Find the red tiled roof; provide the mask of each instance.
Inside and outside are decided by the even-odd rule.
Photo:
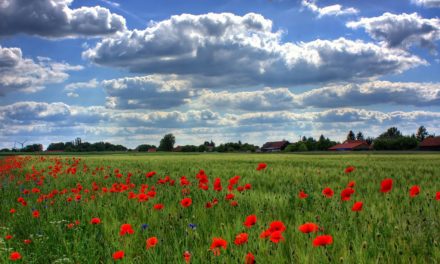
[[[343,143],[342,144],[338,144],[330,148],[329,149],[329,150],[340,149],[352,149],[359,146],[364,144],[368,146],[368,143],[366,141],[358,140],[354,140],[350,141],[346,141]]]
[[[429,147],[440,146],[440,136],[436,137],[430,137],[425,139],[421,142],[419,146],[422,147]]]
[[[287,144],[288,144],[288,141],[278,141],[274,142],[267,142],[261,147],[264,148],[281,148]]]

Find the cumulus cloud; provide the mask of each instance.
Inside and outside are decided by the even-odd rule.
[[[432,8],[435,7],[440,7],[440,0],[412,0],[412,2],[418,5]]]
[[[31,92],[35,92],[43,89],[46,84],[55,83],[60,83],[64,81],[68,78],[68,71],[74,71],[83,69],[83,66],[76,66],[65,63],[61,63],[55,62],[48,58],[38,57],[36,61],[23,57],[21,49],[14,47],[9,48],[0,46],[0,96],[4,96],[6,94],[14,91]]]
[[[377,40],[382,41],[389,47],[394,48],[404,48],[406,49],[415,44],[425,47],[433,51],[436,49],[435,42],[440,39],[440,19],[437,18],[427,19],[420,16],[416,13],[408,14],[404,13],[400,14],[394,14],[386,12],[382,16],[366,18],[361,18],[360,20],[347,23],[347,27],[355,29],[360,28],[364,28],[367,33],[373,38]]]
[[[205,139],[214,138],[218,143],[233,139],[253,139],[253,143],[261,145],[265,141],[269,139],[279,140],[283,138],[294,140],[298,134],[319,136],[321,133],[339,139],[346,135],[349,129],[361,130],[366,134],[374,136],[391,126],[396,126],[406,133],[411,132],[421,125],[425,125],[431,133],[439,133],[440,121],[440,113],[427,111],[415,111],[405,112],[401,111],[387,112],[350,108],[340,108],[321,111],[299,112],[282,111],[223,114],[209,110],[169,111],[156,111],[145,113],[128,110],[120,110],[110,109],[100,106],[92,106],[88,107],[67,105],[62,103],[26,102],[18,102],[13,104],[0,107],[0,138],[5,142],[13,136],[19,138],[31,138],[36,142],[56,142],[61,138],[69,140],[77,136],[87,135],[86,140],[106,140],[134,147],[138,144],[145,143],[145,138],[155,139],[152,143],[156,143],[166,132],[174,132],[180,141],[184,137],[187,141],[178,144],[201,144]]]
[[[359,84],[354,83],[343,85],[338,85],[330,86],[314,89],[301,93],[292,93],[288,88],[264,88],[263,90],[238,92],[224,91],[219,92],[207,90],[201,91],[200,96],[194,102],[194,106],[207,107],[222,109],[234,109],[248,111],[271,111],[295,109],[310,108],[331,108],[357,106],[366,106],[380,104],[412,105],[419,107],[426,107],[440,105],[440,83],[393,82],[385,81],[373,81]]]
[[[148,74],[176,74],[192,80],[195,85],[209,88],[236,85],[251,85],[262,84],[276,86],[351,80],[377,77],[386,74],[399,73],[417,66],[427,64],[427,62],[402,50],[388,49],[374,44],[340,38],[335,40],[319,40],[296,43],[281,43],[282,31],[273,31],[271,21],[258,14],[251,13],[241,16],[228,13],[215,14],[210,13],[202,15],[192,15],[186,14],[175,16],[163,21],[151,24],[144,30],[125,31],[112,38],[105,38],[94,47],[85,51],[82,56],[89,59],[96,64],[127,69],[133,72]]]
[[[180,79],[175,75],[147,75],[149,76],[133,77],[129,77],[103,81],[102,84],[107,94],[106,100],[107,100],[106,107],[121,109],[134,109],[138,108],[151,109],[163,109],[175,107],[185,104],[193,94],[191,81]]]
[[[99,83],[96,79],[97,78],[94,78],[87,82],[82,82],[70,83],[65,86],[65,90],[70,92],[74,91],[78,89],[92,89],[98,87]]]
[[[115,32],[122,31],[126,29],[125,19],[119,15],[111,13],[108,9],[99,6],[91,7],[81,7],[73,10],[69,7],[74,0],[36,0],[32,1],[26,0],[2,0],[0,7],[0,35],[12,35],[21,33],[52,38],[79,37],[88,37],[114,34]]]
[[[347,15],[351,15],[359,13],[359,10],[353,7],[345,8],[338,4],[322,7],[318,7],[316,3],[316,0],[302,0],[301,2],[302,6],[317,14],[319,18],[325,16],[336,16]]]

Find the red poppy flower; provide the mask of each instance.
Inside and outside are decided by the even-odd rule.
[[[236,201],[232,201],[231,200],[230,205],[234,207],[238,206],[238,202]]]
[[[32,214],[34,218],[39,218],[40,214],[38,210],[35,210],[35,212],[34,210]]]
[[[300,191],[298,196],[299,196],[300,199],[304,199],[308,197],[308,194],[304,193],[306,192]]]
[[[152,207],[156,210],[162,210],[164,207],[164,205],[160,203],[156,204]]]
[[[148,178],[150,178],[154,176],[155,174],[156,176],[156,172],[155,171],[151,171],[145,174],[147,175],[144,175]]]
[[[21,254],[18,252],[12,252],[9,257],[10,260],[14,261],[18,260],[22,258]]]
[[[99,224],[101,223],[101,222],[100,218],[92,218],[91,220],[91,224],[96,224],[94,225]]]
[[[334,194],[334,192],[331,188],[327,187],[324,189],[323,188],[322,194],[328,198],[331,198]]]
[[[275,221],[271,222],[269,229],[269,230],[271,233],[277,231],[283,232],[287,229],[286,228],[283,222],[276,220],[278,221]]]
[[[13,208],[12,209],[11,208],[9,212],[11,213],[9,214],[14,214],[16,211],[17,210]]]
[[[130,224],[122,224],[120,228],[120,236],[124,236],[126,234],[133,234],[134,232],[134,231],[131,226]]]
[[[284,241],[284,237],[282,235],[282,231],[275,231],[273,232],[272,232],[270,236],[270,240],[274,243],[279,243],[280,241]]]
[[[222,191],[221,179],[220,178],[216,178],[214,181],[214,190],[217,191]]]
[[[246,228],[251,228],[252,226],[256,224],[257,218],[255,215],[250,215],[248,216],[247,216],[244,222],[244,226],[248,227]]]
[[[232,193],[228,193],[228,195],[227,193],[225,199],[228,200],[230,200],[234,198],[236,196]]]
[[[146,249],[148,249],[155,246],[158,242],[158,241],[157,237],[151,237],[147,239],[146,242]]]
[[[5,240],[9,240],[13,238],[13,236],[9,234],[5,236]]]
[[[24,244],[30,244],[32,241],[30,239],[26,239],[22,242],[24,242]]]
[[[246,233],[241,233],[237,235],[234,242],[237,245],[241,245],[248,242],[248,234]]]
[[[266,163],[259,163],[257,168],[255,169],[259,171],[262,170],[266,169],[267,165]]]
[[[415,185],[411,187],[410,190],[410,197],[414,197],[418,195],[420,192],[420,187],[416,185]]]
[[[124,251],[117,251],[115,252],[114,252],[112,257],[113,257],[114,260],[117,260],[125,258],[124,257],[124,253],[125,255]]]
[[[352,166],[350,166],[348,167],[343,171],[347,174],[353,172],[355,169],[356,168]]]
[[[227,248],[227,241],[219,237],[216,237],[212,239],[212,243],[210,247],[210,250],[212,250],[214,255],[218,256],[219,254],[220,256],[220,249],[222,248],[226,250]]]
[[[363,202],[355,202],[352,208],[352,211],[361,211],[363,207]]]
[[[348,187],[353,188],[355,186],[355,182],[354,181],[350,181],[347,186]]]
[[[440,191],[436,193],[436,198],[434,199],[439,200],[440,200]]]
[[[317,236],[313,241],[313,245],[314,247],[323,246],[329,245],[333,243],[333,239],[331,235],[320,235],[322,236]]]
[[[391,179],[386,179],[381,182],[381,187],[380,191],[383,193],[387,193],[391,191],[393,183],[393,180]]]
[[[355,192],[354,189],[350,188],[348,188],[344,189],[341,193],[341,200],[346,201],[350,200],[352,194]]]
[[[250,251],[245,257],[245,264],[255,264],[255,257]]]
[[[189,207],[192,203],[192,199],[190,198],[183,198],[181,201],[181,205],[184,207]]]
[[[317,225],[313,223],[306,223],[304,224],[300,226],[299,225],[299,229],[302,233],[306,233],[317,232],[319,228],[318,225]]]
[[[191,255],[191,253],[187,251],[185,251],[183,255],[185,262],[186,263],[190,263]]]
[[[264,239],[270,236],[271,235],[271,231],[268,229],[269,230],[265,230],[260,234],[260,238]]]

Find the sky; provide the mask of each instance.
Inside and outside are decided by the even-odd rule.
[[[440,0],[359,1],[305,0],[153,0],[110,1],[105,0],[0,0],[0,148],[12,148],[15,142],[40,143],[47,147],[48,143],[72,141],[77,137],[89,142],[105,141],[133,148],[141,144],[158,144],[164,134],[174,133],[177,145],[199,144],[212,139],[216,144],[240,140],[261,146],[266,141],[287,140],[294,142],[303,136],[316,138],[322,135],[342,142],[349,130],[362,131],[365,136],[375,137],[394,125],[405,134],[413,134],[421,124],[432,134],[440,135],[440,57],[439,53],[440,25]]]

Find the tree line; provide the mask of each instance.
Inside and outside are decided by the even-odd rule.
[[[148,144],[142,144],[138,146],[133,150],[121,145],[117,145],[107,142],[98,142],[92,143],[86,142],[82,142],[81,138],[77,138],[73,141],[69,142],[50,143],[46,151],[80,152],[123,151],[131,151],[146,152],[153,149],[160,151],[199,152],[255,152],[259,150],[259,146],[251,144],[239,142],[233,142],[223,143],[217,146],[213,141],[206,141],[200,145],[186,145],[175,147],[176,140],[174,134],[167,134],[160,140],[159,147]],[[391,127],[375,138],[369,137],[365,137],[361,131],[355,133],[350,129],[345,139],[349,141],[358,140],[364,141],[375,150],[411,150],[416,149],[421,141],[428,137],[434,137],[434,134],[429,134],[427,130],[424,126],[420,126],[415,134],[407,135],[403,135],[397,127]],[[335,145],[341,143],[333,140],[321,135],[317,140],[312,137],[303,136],[298,142],[290,143],[284,150],[285,152],[308,151],[324,151]],[[26,146],[21,149],[1,149],[0,152],[39,152],[44,150],[42,144],[32,144]]]

